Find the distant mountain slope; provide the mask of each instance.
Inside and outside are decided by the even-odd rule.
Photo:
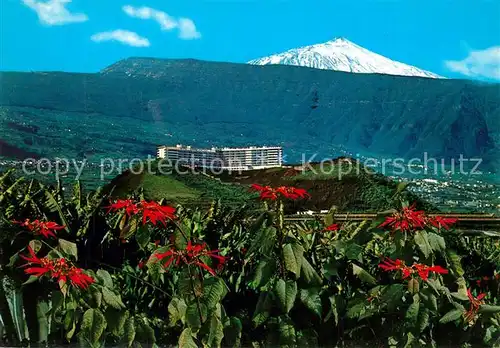
[[[377,73],[393,75],[426,77],[433,78],[442,78],[441,76],[403,63],[392,60],[368,50],[344,38],[337,38],[337,39],[323,43],[292,49],[285,52],[249,61],[248,64],[263,65],[278,64],[300,66],[322,69],[358,73]]]
[[[370,74],[354,74],[290,66],[260,66],[187,60],[170,60],[135,58],[121,61],[97,74],[45,73],[1,73],[0,106],[5,106],[0,115],[6,120],[36,125],[38,116],[48,120],[51,112],[57,115],[57,120],[48,130],[60,127],[56,138],[46,136],[42,128],[35,134],[27,133],[29,143],[6,141],[29,151],[36,151],[43,147],[63,151],[72,144],[78,145],[78,152],[98,153],[113,147],[128,156],[155,152],[155,148],[143,145],[181,142],[197,146],[259,144],[282,144],[290,161],[301,161],[303,152],[307,156],[317,153],[315,160],[336,155],[334,151],[340,147],[361,153],[386,157],[423,158],[424,153],[439,158],[483,158],[485,163],[498,160],[500,137],[500,85],[460,80],[436,79]],[[0,128],[12,135],[5,122]],[[29,107],[31,111],[17,110],[13,107]],[[68,145],[61,146],[62,139],[71,139]],[[78,120],[87,114],[85,122]],[[56,147],[50,141],[59,141]],[[133,144],[125,139],[135,139]],[[38,113],[33,109],[46,110]],[[71,121],[73,126],[64,126]]]

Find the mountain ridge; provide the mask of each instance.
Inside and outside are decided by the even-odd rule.
[[[82,113],[97,121],[129,118],[130,132],[144,127],[144,121],[156,125],[154,133],[141,132],[142,143],[136,142],[133,147],[126,146],[128,140],[120,143],[119,151],[142,154],[155,151],[142,144],[185,143],[195,146],[261,144],[282,144],[287,150],[290,160],[297,161],[301,153],[318,152],[320,157],[332,157],[332,146],[337,145],[360,152],[409,158],[428,152],[432,157],[457,158],[461,153],[470,158],[481,157],[497,158],[500,139],[500,105],[498,84],[481,84],[468,80],[435,79],[376,74],[356,74],[283,65],[263,66],[190,60],[169,60],[142,58],[117,62],[101,72],[92,74],[52,73],[43,74],[0,72],[3,91],[0,95],[0,105],[7,107],[4,111],[6,120],[16,119],[36,122],[36,117],[23,111],[15,111],[14,106],[50,110],[62,110],[61,123],[80,116],[70,116],[71,112]],[[60,132],[61,137],[72,136],[83,139],[77,151],[101,151],[102,147],[84,132],[83,125],[74,133]],[[41,129],[37,135],[29,134],[28,146],[21,139],[11,143],[22,148],[32,151],[48,141]],[[113,126],[100,135],[105,139],[110,139],[106,146],[115,147],[113,138],[127,139],[131,137],[115,133]]]
[[[320,69],[329,70],[342,71],[354,73],[379,73],[392,75],[425,77],[430,78],[445,78],[436,74],[398,61],[392,60],[377,53],[371,51],[344,38],[340,37],[326,42],[294,48],[268,56],[250,60],[247,64],[260,65],[282,64],[286,65],[303,66]]]

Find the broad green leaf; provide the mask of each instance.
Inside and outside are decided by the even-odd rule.
[[[210,321],[209,332],[207,344],[208,347],[221,347],[221,343],[223,339],[224,336],[223,325],[220,319],[216,315],[212,315]]]
[[[437,252],[442,252],[446,250],[446,246],[445,239],[437,234],[429,231],[428,236],[429,243],[432,249]]]
[[[84,339],[84,341],[89,343],[94,346],[98,343],[106,327],[106,320],[102,312],[98,309],[90,308],[84,313],[81,325],[81,329],[80,333]]]
[[[377,283],[375,278],[362,268],[356,265],[357,264],[352,264],[353,272],[353,274],[357,276],[360,280],[364,282],[372,285],[376,285]]]
[[[456,252],[451,249],[447,248],[449,249],[446,249],[447,259],[451,269],[456,275],[460,277],[464,275],[464,273],[463,269],[461,265],[461,257],[456,254]]]
[[[131,347],[135,339],[136,331],[135,323],[135,319],[134,316],[131,316],[125,321],[124,330],[128,347]]]
[[[429,324],[429,320],[430,316],[429,311],[426,309],[421,307],[418,316],[418,320],[417,324],[418,332],[421,333],[426,329]]]
[[[301,265],[301,261],[303,253],[303,247],[298,244],[295,243],[291,244],[287,244],[283,246],[283,251],[285,266],[287,270],[295,274],[296,278],[300,277]]]
[[[265,322],[270,315],[270,311],[272,306],[272,297],[271,293],[267,292],[261,292],[260,294],[252,320],[255,326],[259,326]]]
[[[29,245],[33,250],[35,254],[41,249],[42,245],[41,241],[39,240],[31,240],[29,243]],[[17,254],[16,254],[14,255],[19,255]]]
[[[402,298],[405,292],[405,286],[402,284],[392,284],[385,288],[382,292],[381,298],[381,302],[386,304],[389,311],[395,310],[402,302]]]
[[[420,306],[419,299],[418,295],[414,295],[414,299],[413,303],[411,303],[406,312],[405,317],[407,323],[411,326],[413,326],[416,322],[418,317]]]
[[[180,319],[184,324],[185,322],[185,317],[187,306],[184,300],[184,299],[175,297],[177,298],[172,299],[168,306],[169,318],[169,326],[174,326]]]
[[[49,309],[48,303],[44,301],[38,301],[36,310],[37,314],[38,328],[38,332],[39,342],[46,342],[48,337],[49,329],[48,315]]]
[[[103,298],[106,303],[107,304],[113,308],[117,309],[121,309],[125,308],[125,306],[122,301],[120,296],[114,293],[113,291],[106,287],[102,287],[102,290]]]
[[[76,243],[70,242],[63,239],[58,239],[59,248],[61,252],[67,255],[73,256],[76,261],[78,258],[78,251]]]
[[[97,278],[101,281],[104,286],[109,288],[113,288],[113,281],[111,276],[108,271],[100,269],[96,271],[96,274]]]
[[[280,337],[279,339],[279,343],[281,347],[292,347],[295,345],[296,339],[295,329],[292,321],[287,317],[280,317],[279,324],[279,333]]]
[[[307,260],[303,255],[302,258],[301,266],[302,274],[302,279],[308,284],[314,286],[320,285],[322,284],[322,280],[321,278],[313,267]]]
[[[268,260],[261,260],[258,265],[255,272],[254,278],[252,282],[252,287],[256,289],[260,287],[266,286],[275,273],[276,267],[276,262],[273,258]]]
[[[187,306],[185,318],[186,318],[186,324],[191,328],[193,332],[197,332],[201,328],[202,324],[206,321],[207,317],[207,306],[202,303],[193,302]]]
[[[178,347],[181,348],[198,348],[197,344],[194,342],[193,338],[193,334],[190,328],[185,328],[187,329],[184,329],[179,337],[178,343]]]
[[[294,304],[297,293],[297,284],[294,280],[289,280],[285,282],[283,279],[279,279],[275,286],[275,291],[278,298],[281,306],[285,313],[288,313],[292,308]]]
[[[443,324],[454,321],[458,319],[462,316],[463,312],[462,310],[457,309],[453,309],[446,313],[439,321],[439,322]]]
[[[135,237],[136,240],[141,249],[145,249],[149,242],[151,237],[151,232],[148,226],[149,225],[141,225],[137,230]]]
[[[480,306],[478,312],[480,313],[484,313],[491,314],[500,313],[500,306],[488,305],[485,304]]]
[[[108,328],[114,336],[119,337],[124,336],[124,329],[126,321],[130,315],[128,311],[113,309],[115,308],[108,307],[104,313],[107,323]]]
[[[219,303],[221,302],[224,297],[226,293],[226,287],[223,280],[219,278],[212,277],[204,280],[203,284],[204,290],[202,298],[202,302],[206,305],[207,309],[210,311]]]
[[[426,231],[417,231],[415,234],[414,240],[417,245],[426,258],[432,253],[432,249],[429,243],[428,236]]]
[[[148,322],[145,318],[141,318],[143,319],[136,321],[136,341],[139,341],[142,345],[143,343],[146,347],[150,347],[155,345],[156,339],[154,331],[151,327]],[[138,326],[137,328],[137,324],[138,322]]]
[[[321,318],[322,314],[322,304],[321,299],[319,293],[319,289],[315,288],[310,288],[308,289],[301,289],[300,292],[300,299],[303,304],[319,317]]]

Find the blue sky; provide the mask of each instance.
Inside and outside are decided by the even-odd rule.
[[[242,62],[301,46],[327,41],[336,37],[344,37],[366,48],[390,58],[452,78],[474,78],[500,81],[500,1],[496,0],[308,0],[295,1],[261,0],[207,0],[203,1],[175,0],[0,0],[0,70],[95,72],[121,59],[133,56],[172,58],[192,58],[221,61]]]

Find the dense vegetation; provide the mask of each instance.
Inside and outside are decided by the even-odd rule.
[[[86,194],[77,182],[71,196],[63,194],[62,187],[46,187],[34,181],[25,182],[6,172],[0,179],[0,278],[0,312],[2,319],[3,345],[47,343],[59,345],[78,341],[85,347],[112,346],[118,344],[133,346],[177,345],[181,347],[360,346],[419,347],[423,345],[465,347],[482,345],[494,347],[500,345],[500,247],[497,233],[459,233],[450,228],[455,221],[430,217],[408,205],[399,191],[392,197],[401,204],[400,209],[381,214],[379,219],[371,222],[337,224],[329,214],[325,219],[306,223],[286,223],[282,204],[308,197],[307,191],[299,188],[251,185],[261,195],[260,211],[251,212],[245,207],[231,209],[215,204],[206,212],[144,200],[140,195],[112,201],[101,191]]]
[[[424,151],[437,158],[458,158],[461,153],[467,158],[483,158],[485,165],[497,160],[500,125],[499,85],[466,81],[347,73],[288,66],[257,66],[188,60],[127,59],[95,74],[1,72],[2,90],[0,96],[5,130],[24,127],[24,139],[10,144],[32,151],[59,149],[58,156],[67,156],[71,148],[81,155],[107,154],[102,150],[114,143],[115,150],[135,156],[154,152],[154,145],[172,141],[200,146],[272,143],[285,145],[289,161],[301,161],[301,154],[318,154],[320,158],[332,157],[340,144],[355,153],[422,158]],[[59,121],[53,125],[60,130],[49,137],[37,122],[45,118]],[[98,131],[100,140],[94,140],[93,133]],[[10,138],[11,134],[1,134],[0,139]],[[66,139],[67,147],[57,145]],[[79,126],[74,126],[74,119],[79,119]],[[53,142],[52,147],[43,144]]]

